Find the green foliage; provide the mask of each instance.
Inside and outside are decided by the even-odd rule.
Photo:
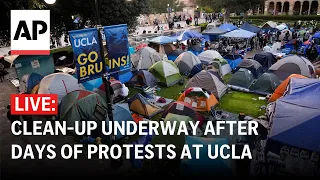
[[[277,16],[269,15],[262,15],[256,16],[258,15],[254,15],[252,16],[251,16],[246,17],[250,20],[262,20],[266,21],[270,20],[279,21],[283,20],[299,21],[297,20],[306,21],[315,20],[320,21],[320,16],[316,15],[300,16],[281,15]],[[230,17],[230,19],[241,19],[241,17],[239,16],[233,16],[235,17]]]
[[[149,13],[167,13],[168,3],[170,8],[174,9],[175,12],[182,11],[183,7],[185,7],[186,6],[182,2],[175,0],[148,0],[149,4]]]
[[[211,8],[216,11],[221,11],[222,8],[227,9],[231,12],[243,12],[256,7],[263,6],[265,0],[197,0],[196,3],[202,6],[207,6]]]
[[[208,24],[209,23],[202,23],[198,25],[201,27],[201,32],[206,29],[206,28]]]

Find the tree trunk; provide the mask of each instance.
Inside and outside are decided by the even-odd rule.
[[[225,8],[224,22],[224,23],[228,23],[230,18],[230,10],[227,8]]]

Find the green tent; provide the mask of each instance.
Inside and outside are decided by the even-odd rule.
[[[249,88],[254,80],[253,74],[252,74],[250,70],[242,68],[240,68],[237,72],[233,74],[231,79],[230,80],[228,84],[229,85],[232,87],[238,87],[242,88],[249,89]]]
[[[168,145],[172,144],[175,145],[177,155],[179,155],[180,154],[185,143],[185,135],[179,134],[181,135],[178,135],[176,134],[181,121],[190,122],[193,120],[188,116],[176,115],[177,114],[168,113],[164,121],[167,122],[171,121],[171,126],[175,120],[177,122],[176,125],[175,135],[165,135],[161,134],[161,131],[159,131],[159,135],[155,136],[153,136],[151,143],[151,144],[155,145],[156,144],[163,144]],[[164,154],[166,154],[165,151]],[[178,157],[180,156],[176,156]]]
[[[61,101],[59,114],[61,122],[62,121],[66,121],[68,127],[74,127],[74,123],[77,121],[92,121],[101,122],[105,120],[104,114],[105,114],[107,107],[106,103],[102,98],[101,96],[95,93],[89,91],[83,90],[77,90],[67,94],[67,95],[63,97]]]
[[[162,60],[164,61],[160,61],[154,64],[149,68],[149,72],[150,72],[157,78],[159,82],[167,86],[168,87],[172,86],[176,84],[180,81],[181,81],[182,77],[180,74],[179,70],[175,64],[171,61],[167,60]]]
[[[265,95],[272,94],[275,90],[280,84],[281,82],[278,78],[277,76],[272,73],[265,73],[259,77],[256,82],[252,84],[251,88],[250,86],[250,91],[254,91],[253,92],[258,94]]]

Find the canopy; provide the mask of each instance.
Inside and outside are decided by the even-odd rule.
[[[232,24],[225,23],[221,25],[218,27],[218,28],[223,30],[227,32],[232,31],[238,28]]]
[[[265,23],[262,27],[262,29],[271,29],[276,27],[277,25],[277,23],[272,21],[269,21]]]
[[[267,147],[279,152],[281,147],[276,147],[279,143],[288,145],[307,150],[313,151],[320,152],[319,140],[320,138],[320,108],[319,104],[320,100],[320,96],[317,94],[320,90],[320,81],[317,79],[310,79],[292,78],[289,85],[289,89],[288,94],[284,97],[279,99],[276,103],[273,117],[271,130],[269,134],[268,146]]]
[[[253,37],[256,36],[256,33],[251,32],[246,30],[240,29],[236,29],[238,30],[234,30],[225,34],[221,35],[221,37],[239,38],[241,38],[248,39]]]
[[[229,31],[226,31],[226,30],[216,27],[212,27],[214,28],[208,28],[203,31],[202,34],[207,35],[220,35],[225,33]]]
[[[157,44],[167,44],[172,43],[176,41],[177,41],[177,39],[173,37],[163,36],[158,36],[160,37],[156,37],[150,40],[149,41],[149,42]]]
[[[261,28],[259,28],[246,22],[247,23],[245,23],[240,27],[241,29],[255,33],[257,33],[261,31]]]
[[[200,33],[193,30],[186,30],[184,31],[180,34],[180,35],[172,37],[173,38],[174,38],[180,41],[184,41],[192,38],[203,38],[203,35]]]

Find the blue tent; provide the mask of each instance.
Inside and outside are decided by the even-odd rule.
[[[37,85],[38,85],[43,78],[43,76],[36,73],[31,73],[28,77],[26,84],[27,86],[26,85],[27,89],[26,92],[29,93],[31,93],[32,89]]]
[[[206,138],[190,136],[186,136],[186,143],[189,147],[192,157],[192,159],[186,159],[182,160],[181,165],[181,172],[183,175],[192,176],[202,176],[209,175],[228,176],[232,176],[231,160],[229,159],[226,160],[219,157],[216,159],[210,159],[208,156],[208,145],[211,145],[211,154],[214,155],[215,149],[215,145],[218,145],[220,147],[223,145],[228,144],[228,142],[226,138]],[[191,146],[194,144],[202,144],[204,148],[200,148],[200,158],[198,159],[195,158],[196,150]],[[227,153],[227,149],[226,152],[224,153]]]
[[[246,23],[243,24],[240,28],[244,30],[251,31],[249,32],[257,33],[261,31],[262,29],[250,24],[246,22]]]
[[[160,37],[156,37],[148,41],[148,42],[158,44],[167,44],[172,43],[176,41],[177,41],[177,39],[173,37],[163,36],[158,36]]]
[[[192,30],[187,30],[183,31],[180,35],[172,37],[173,38],[174,38],[180,41],[184,41],[192,38],[204,38],[204,36],[200,33],[196,31]]]
[[[100,87],[103,83],[101,78],[98,78],[96,79],[84,82],[82,84],[86,90],[90,91],[94,91],[93,90]],[[74,77],[78,78],[77,77],[76,74]]]
[[[129,105],[127,104],[116,104],[114,105],[113,106],[113,115],[114,121],[121,122],[119,123],[124,122],[133,121],[133,119],[131,113],[129,109]],[[125,134],[121,134],[119,130],[117,131],[116,140],[118,140],[122,138],[128,136]],[[108,126],[109,119],[107,117],[106,122],[107,122],[106,125]],[[133,128],[131,125],[131,130],[132,132]]]
[[[228,63],[233,70],[235,70],[242,61],[243,60],[241,56],[237,55],[228,54],[230,55],[226,55],[223,57],[226,61],[227,60]]]
[[[236,29],[238,28],[232,24],[225,23],[225,24],[220,25],[218,28],[228,32],[231,31],[235,30]]]
[[[320,135],[320,105],[319,107],[320,98],[319,94],[320,90],[320,80],[316,79],[304,79],[292,78],[289,84],[288,92],[284,97],[279,99],[276,103],[273,117],[272,126],[271,130],[269,134],[269,138],[267,146],[270,151],[277,153],[284,144],[295,147],[312,151],[320,152],[320,147],[319,143]]]

